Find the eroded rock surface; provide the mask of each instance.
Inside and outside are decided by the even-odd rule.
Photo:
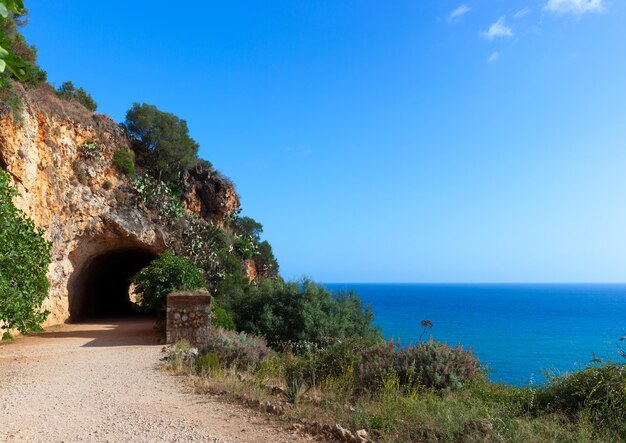
[[[28,92],[16,87],[24,105],[15,112],[2,103],[0,117],[0,166],[8,171],[20,195],[14,203],[46,231],[45,237],[52,242],[52,263],[49,269],[50,293],[44,305],[51,313],[45,325],[61,323],[68,319],[79,296],[80,272],[99,256],[117,250],[139,250],[155,255],[165,250],[169,234],[167,227],[160,224],[134,203],[129,181],[113,162],[113,155],[117,149],[130,149],[130,141],[121,127],[107,116],[91,113],[78,104],[57,99],[52,90],[44,88]],[[189,173],[189,190],[185,196],[185,209],[221,226],[231,212],[239,207],[239,199],[231,183],[214,172],[199,168]]]

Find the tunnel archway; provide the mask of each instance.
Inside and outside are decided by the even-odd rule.
[[[131,280],[134,275],[156,258],[157,254],[148,249],[137,247],[126,247],[104,251],[88,259],[84,264],[74,271],[69,289],[69,305],[71,321],[78,322],[92,319],[130,316],[136,314],[131,301],[130,290]]]

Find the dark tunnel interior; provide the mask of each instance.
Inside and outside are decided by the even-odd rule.
[[[72,321],[83,321],[96,318],[119,317],[136,315],[137,311],[133,310],[129,292],[132,277],[154,259],[156,255],[150,251],[138,248],[126,248],[105,252],[92,259],[87,263],[73,282],[70,293],[70,313]]]

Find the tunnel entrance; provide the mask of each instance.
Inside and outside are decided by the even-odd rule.
[[[72,321],[83,321],[96,318],[117,317],[136,315],[137,311],[133,307],[130,291],[131,280],[134,275],[156,258],[156,254],[151,251],[135,247],[131,247],[103,252],[87,261],[81,268],[76,270],[77,275],[73,276],[69,291],[70,315]]]

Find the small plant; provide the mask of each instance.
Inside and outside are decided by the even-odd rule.
[[[79,183],[83,185],[87,185],[89,181],[89,176],[85,168],[85,166],[80,160],[75,160],[72,164],[72,168],[74,172],[74,176]]]
[[[18,124],[22,124],[23,122],[22,112],[24,105],[23,101],[20,96],[14,94],[10,94],[4,100],[6,104],[10,107],[13,119],[14,122]]]
[[[474,356],[471,349],[465,350],[460,346],[454,347],[432,340],[402,349],[396,352],[394,366],[402,384],[410,386],[420,384],[428,388],[433,388],[437,390],[458,389],[475,379],[483,376],[479,362]]]
[[[121,149],[117,149],[114,154],[113,159],[114,164],[123,172],[128,176],[135,176],[134,152],[129,150]]]
[[[101,154],[99,148],[99,144],[95,141],[89,141],[84,143],[81,147],[80,155],[82,158],[87,160],[100,158]]]
[[[207,352],[200,354],[196,361],[196,370],[198,374],[211,377],[216,376],[221,374],[221,363],[219,358],[217,354],[213,352]]]
[[[222,364],[228,367],[233,366],[243,369],[254,369],[258,368],[262,360],[269,352],[266,342],[262,338],[240,332],[231,331],[217,327],[212,330],[211,336],[209,342],[206,346],[206,350],[214,353],[219,359]]]
[[[423,329],[418,339],[418,341],[422,341],[421,340],[428,330],[433,328],[433,324],[432,321],[428,320],[421,320],[421,322],[420,323]]]
[[[301,374],[294,372],[288,371],[286,374],[286,387],[287,385],[286,395],[289,402],[293,404],[298,404],[302,396],[307,390],[307,385]]]

